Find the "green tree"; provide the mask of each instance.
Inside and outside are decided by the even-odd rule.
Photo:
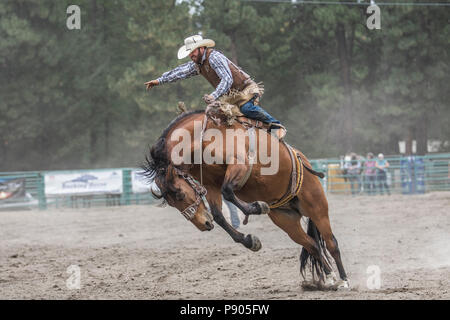
[[[426,7],[407,7],[403,8],[392,8],[385,14],[383,34],[383,55],[376,92],[376,102],[379,107],[377,112],[383,124],[381,128],[385,134],[394,136],[399,140],[406,140],[407,153],[411,153],[413,139],[418,141],[418,154],[425,154],[427,150],[427,141],[431,136],[444,138],[442,134],[432,130],[434,126],[441,127],[440,123],[444,121],[449,115],[448,101],[449,93],[443,84],[449,82],[449,29],[446,11],[438,8]]]

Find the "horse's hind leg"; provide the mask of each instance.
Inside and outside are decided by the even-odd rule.
[[[340,251],[337,240],[332,232],[328,215],[325,217],[311,217],[311,218],[322,236],[326,244],[327,249],[335,261],[337,266],[340,278],[347,283],[348,279],[342,262]]]
[[[316,197],[314,201],[307,201],[310,199],[305,195],[298,204],[301,208],[301,213],[309,217],[317,228],[320,234],[325,241],[326,247],[335,261],[337,266],[340,278],[343,282],[343,286],[346,287],[348,286],[348,280],[342,261],[340,252],[337,241],[332,231],[328,214],[328,206],[325,196],[323,202],[318,201],[319,198]]]
[[[227,169],[224,181],[221,188],[224,199],[232,203],[238,207],[246,216],[254,214],[254,215],[265,214],[269,213],[270,209],[267,203],[261,201],[257,201],[250,203],[241,200],[236,196],[234,192],[238,187],[239,184],[247,172],[247,165],[230,165]]]
[[[293,209],[272,209],[269,214],[269,216],[275,224],[287,233],[292,240],[299,244],[313,256],[318,263],[316,271],[319,273],[319,277],[322,277],[322,269],[327,275],[332,273],[332,269],[321,253],[321,250],[316,241],[304,231],[301,225],[301,215]]]

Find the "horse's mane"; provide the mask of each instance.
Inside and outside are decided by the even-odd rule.
[[[167,127],[164,130],[161,135],[156,142],[150,149],[150,154],[146,158],[145,162],[142,168],[144,171],[144,175],[152,181],[156,175],[163,175],[170,162],[166,146],[166,140],[167,136],[172,129],[181,121],[186,118],[194,114],[199,114],[204,112],[204,110],[192,110],[194,111],[185,112],[181,114],[171,121]]]

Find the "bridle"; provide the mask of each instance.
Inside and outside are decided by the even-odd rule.
[[[211,213],[211,210],[208,202],[206,198],[207,191],[203,184],[203,179],[202,160],[201,158],[200,167],[200,183],[191,175],[174,166],[173,167],[176,174],[182,178],[191,186],[195,193],[196,197],[195,202],[190,205],[181,212],[181,213],[187,220],[191,221],[194,217],[197,210],[202,200],[204,205],[207,210],[208,216],[212,222],[214,219]],[[202,147],[203,135],[206,127],[207,119],[206,113],[203,120],[202,131],[200,137],[200,147],[202,152]]]
[[[207,210],[208,215],[212,221],[213,219],[209,204],[206,198],[207,191],[205,187],[196,180],[189,174],[176,167],[173,167],[176,174],[181,177],[191,186],[195,193],[196,199],[194,203],[190,205],[180,213],[189,221],[193,219],[197,210],[199,206],[202,201]]]

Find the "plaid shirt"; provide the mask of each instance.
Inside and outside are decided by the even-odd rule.
[[[223,54],[213,49],[209,57],[209,62],[211,66],[221,80],[216,89],[210,94],[216,99],[227,93],[231,87],[233,80],[231,72],[229,67],[228,60]],[[174,82],[181,79],[185,79],[199,74],[198,69],[193,61],[191,61],[178,66],[174,69],[164,73],[161,77],[157,79],[160,84]],[[201,65],[205,61],[206,57],[206,49],[203,55]]]

